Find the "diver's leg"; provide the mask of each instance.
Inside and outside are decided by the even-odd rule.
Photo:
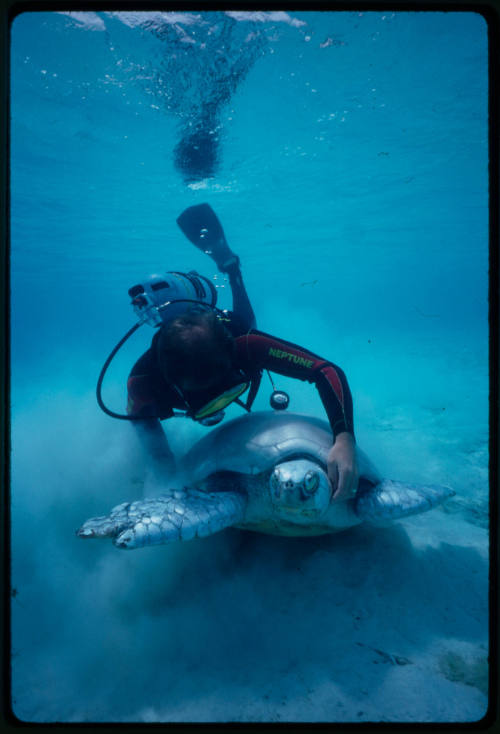
[[[256,327],[256,321],[253,309],[250,303],[243,281],[239,265],[239,260],[225,270],[228,276],[232,294],[233,304],[233,311],[247,329],[251,329]]]
[[[250,329],[256,326],[255,316],[246,292],[241,275],[239,258],[229,247],[221,224],[212,208],[207,203],[187,207],[176,220],[184,235],[198,248],[210,256],[216,264],[220,272],[228,274],[233,300],[233,311],[241,322],[243,328]]]

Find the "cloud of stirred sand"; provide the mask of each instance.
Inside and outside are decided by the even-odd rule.
[[[366,650],[355,642],[382,647],[391,627],[423,651],[442,635],[464,636],[472,644],[481,639],[485,621],[467,610],[445,625],[445,607],[458,598],[482,599],[484,574],[471,573],[481,562],[474,551],[415,549],[401,526],[314,539],[282,539],[230,531],[201,541],[129,552],[118,551],[108,542],[79,540],[73,532],[89,516],[105,513],[115,504],[141,496],[147,463],[129,425],[99,414],[93,392],[82,388],[82,375],[75,375],[75,385],[41,384],[36,399],[14,401],[12,421],[12,481],[13,659],[14,712],[22,719],[38,721],[161,720],[280,720],[276,712],[283,711],[284,720],[343,717],[335,702],[359,695],[348,671],[352,663],[363,669]],[[360,339],[336,341],[327,323],[316,320],[316,331],[307,338],[309,320],[296,313],[296,341],[339,362],[348,374],[355,397],[358,439],[381,467],[396,478],[449,483],[459,491],[470,491],[470,478],[474,475],[478,492],[484,492],[484,456],[478,443],[475,454],[465,454],[462,422],[473,401],[458,401],[460,379],[446,372],[443,359],[393,354],[388,368],[386,344],[371,350]],[[293,410],[323,414],[313,387],[274,376],[275,382],[291,392]],[[181,419],[164,425],[176,450],[193,441],[202,430]],[[271,387],[264,380],[257,408],[266,408]],[[369,625],[383,600],[385,624]],[[408,382],[410,365],[420,380],[410,396]],[[123,390],[111,377],[107,387],[113,399]],[[319,692],[327,682],[330,693],[318,708]],[[459,579],[454,568],[472,570]],[[415,608],[421,623],[415,627]],[[319,348],[335,341],[335,348]],[[457,455],[468,458],[457,464]]]

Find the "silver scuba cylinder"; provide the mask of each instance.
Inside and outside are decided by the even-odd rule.
[[[210,280],[194,271],[183,273],[170,271],[162,275],[151,275],[140,283],[131,287],[128,292],[132,300],[131,304],[141,323],[147,323],[154,327],[159,327],[164,323],[168,323],[184,313],[190,308],[196,305],[212,308],[216,305],[217,297],[216,288]]]

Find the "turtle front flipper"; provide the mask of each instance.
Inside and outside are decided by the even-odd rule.
[[[240,522],[244,517],[247,500],[245,495],[235,492],[205,493],[195,489],[185,488],[160,497],[121,504],[112,509],[109,515],[88,519],[76,533],[78,537],[87,538],[111,537],[115,546],[124,549],[132,549],[149,545],[156,545],[187,540],[197,537],[205,537]]]
[[[430,510],[442,503],[446,500],[455,495],[454,491],[448,487],[437,485],[413,485],[391,480],[382,480],[379,484],[360,487],[354,503],[354,510],[359,519],[375,525],[382,525],[389,524],[395,520]]]

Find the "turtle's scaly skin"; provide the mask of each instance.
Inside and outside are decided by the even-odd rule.
[[[114,508],[108,516],[93,518],[82,525],[78,533],[81,538],[112,537],[116,547],[130,549],[148,545],[165,544],[176,541],[189,540],[195,537],[205,537],[233,525],[243,518],[247,501],[245,494],[228,492],[207,494],[194,489],[175,490],[169,495],[129,503],[125,502]]]

